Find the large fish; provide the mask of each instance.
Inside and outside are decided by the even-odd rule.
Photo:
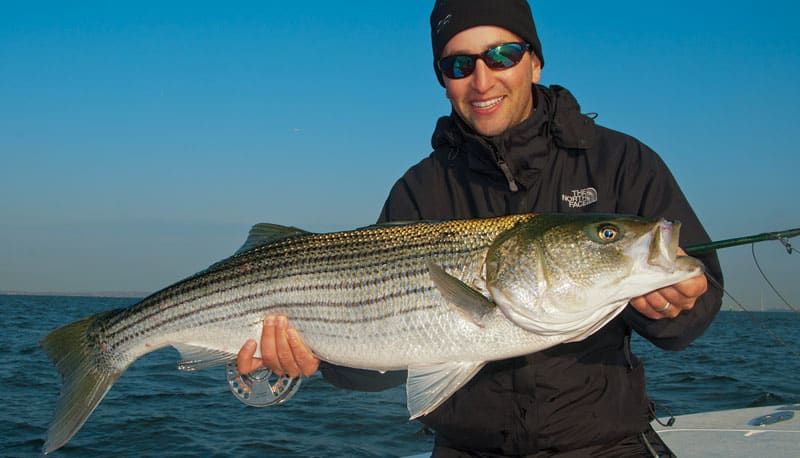
[[[194,369],[232,362],[247,339],[259,337],[265,314],[286,314],[318,358],[338,365],[375,370],[408,369],[407,404],[412,418],[429,413],[467,382],[486,362],[531,353],[562,343],[584,339],[618,314],[631,298],[702,273],[702,265],[694,258],[677,255],[679,223],[613,215],[528,214],[486,219],[379,225],[345,232],[314,234],[294,228],[265,224],[256,225],[238,253],[127,308],[99,313],[55,330],[40,341],[62,376],[63,385],[44,448],[45,454],[61,447],[77,432],[119,376],[140,356],[170,345],[181,351],[181,369]]]

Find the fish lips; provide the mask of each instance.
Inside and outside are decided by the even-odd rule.
[[[681,225],[680,221],[669,221],[662,218],[651,232],[651,236],[647,261],[648,265],[659,268],[668,272],[697,270],[698,273],[704,271],[704,267],[700,261],[692,257],[678,254],[679,240]]]
[[[662,219],[652,230],[648,260],[648,264],[670,270],[674,267],[677,256],[678,243],[681,225],[679,221],[674,222]]]

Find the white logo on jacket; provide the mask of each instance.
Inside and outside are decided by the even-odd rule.
[[[570,208],[578,208],[587,206],[598,201],[598,194],[596,189],[592,187],[587,187],[587,188],[571,191],[572,195],[562,194],[562,200],[568,203]]]

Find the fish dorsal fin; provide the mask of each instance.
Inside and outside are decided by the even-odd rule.
[[[441,267],[428,260],[426,264],[429,270],[429,274],[431,279],[449,305],[470,321],[480,327],[483,327],[484,316],[495,309],[495,304],[478,291],[444,271]]]
[[[441,222],[436,220],[400,220],[396,221],[389,221],[381,222],[358,228],[357,230],[363,230],[376,229],[397,227],[404,226],[416,225],[429,224],[433,224]]]
[[[237,359],[237,354],[185,343],[172,344],[180,353],[182,359],[178,363],[178,369],[184,371],[195,371],[226,364]]]
[[[259,223],[252,227],[244,244],[234,254],[238,254],[254,248],[278,241],[293,236],[307,234],[310,232],[295,227],[285,226],[268,223]]]
[[[408,368],[407,393],[407,405],[410,415],[410,420],[428,414],[434,410],[471,379],[486,363],[481,361],[479,362],[451,362],[432,365],[418,366],[412,366]]]

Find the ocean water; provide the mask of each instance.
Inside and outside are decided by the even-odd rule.
[[[407,421],[404,390],[400,387],[380,393],[362,393],[335,389],[317,376],[303,382],[298,394],[281,406],[262,408],[248,407],[236,400],[227,389],[223,367],[186,374],[175,369],[178,353],[168,348],[139,359],[117,382],[77,435],[53,457],[156,456],[162,457],[233,456],[403,456],[430,450],[433,438],[424,432],[420,423]],[[756,313],[722,312],[707,333],[683,352],[661,352],[640,339],[634,341],[634,352],[646,363],[650,396],[676,414],[800,402],[800,314],[776,312]],[[101,310],[129,306],[136,299],[45,296],[0,296],[0,440],[0,456],[23,457],[39,455],[59,390],[60,378],[37,343],[51,329]]]

